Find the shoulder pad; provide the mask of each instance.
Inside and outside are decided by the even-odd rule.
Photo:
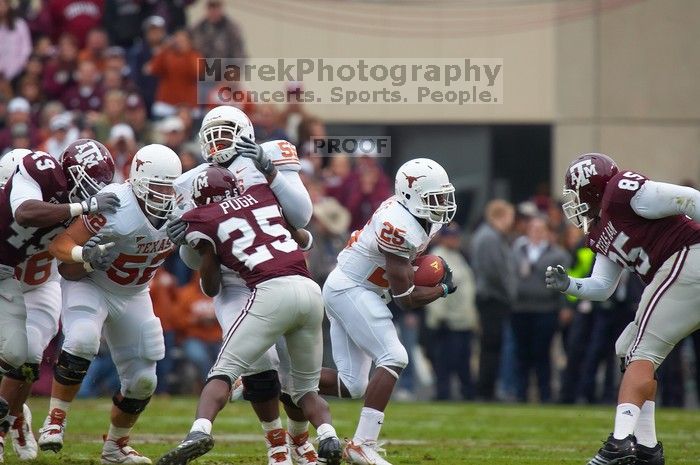
[[[295,146],[287,140],[275,140],[263,143],[261,146],[266,154],[270,157],[273,162],[278,169],[283,171],[288,170],[295,171],[299,171],[301,167]]]

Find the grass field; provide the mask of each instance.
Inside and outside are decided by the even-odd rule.
[[[390,405],[382,435],[386,439],[387,459],[394,465],[438,464],[442,465],[477,464],[499,465],[534,464],[542,465],[583,464],[593,455],[611,427],[613,408],[468,404],[454,403],[395,403]],[[214,432],[217,443],[213,451],[195,463],[201,465],[266,465],[265,451],[259,426],[247,404],[237,403],[229,406],[215,423]],[[41,454],[36,464],[99,464],[102,433],[106,432],[111,401],[103,400],[76,401],[70,414],[64,450],[59,454],[47,453]],[[152,401],[132,434],[132,442],[140,451],[154,460],[172,446],[176,445],[188,430],[194,413],[195,400],[190,398],[159,398]],[[660,410],[657,421],[660,437],[665,445],[668,465],[700,464],[700,411]],[[331,406],[337,431],[341,437],[352,435],[361,404],[354,402],[333,402]],[[31,404],[34,415],[34,431],[39,428],[47,407],[46,399],[32,399]],[[18,463],[8,442],[5,463]]]

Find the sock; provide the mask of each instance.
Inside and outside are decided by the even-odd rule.
[[[384,413],[380,411],[367,407],[363,407],[356,431],[352,441],[355,443],[361,443],[367,441],[377,441],[384,419]]]
[[[640,408],[633,404],[629,403],[622,403],[617,406],[613,436],[614,438],[619,440],[625,438],[633,433],[640,414]]]
[[[54,410],[53,409],[57,408],[67,413],[69,411],[71,404],[72,403],[68,401],[64,401],[57,398],[51,397],[49,407],[49,413]]]
[[[131,432],[131,427],[118,427],[110,423],[110,426],[107,437],[107,440],[116,441],[121,438],[129,436],[130,430]]]
[[[293,438],[308,432],[309,421],[301,421],[301,422],[290,419],[288,419],[287,424],[287,430]]]
[[[316,429],[317,432],[318,440],[321,441],[327,438],[332,437],[337,437],[337,433],[332,425],[325,423],[321,425]]]
[[[202,432],[211,435],[212,427],[212,422],[205,418],[197,418],[193,424],[189,432],[195,432],[193,431]]]
[[[650,448],[655,446],[658,442],[656,435],[655,424],[655,402],[646,400],[641,409],[638,421],[634,429],[634,433],[637,439],[637,442],[642,445]]]
[[[278,418],[270,422],[261,422],[261,425],[266,434],[267,433],[274,430],[282,429],[282,423],[280,418],[278,416]]]

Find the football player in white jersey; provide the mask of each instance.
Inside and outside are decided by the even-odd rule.
[[[17,304],[22,316],[22,330],[3,321],[1,329],[26,336],[26,359],[20,366],[6,373],[0,384],[0,397],[6,398],[9,404],[9,435],[15,453],[20,460],[36,459],[38,448],[31,426],[31,411],[25,403],[30,393],[32,385],[37,378],[44,351],[57,332],[61,306],[61,294],[55,261],[47,249],[51,240],[62,231],[72,218],[91,210],[77,204],[75,210],[61,219],[47,220],[46,205],[52,208],[63,199],[70,201],[80,201],[93,195],[114,178],[114,163],[107,149],[95,140],[81,139],[69,145],[58,160],[45,153],[16,148],[0,158],[0,181],[5,197],[2,207],[3,241],[2,260],[14,274],[17,295],[13,296],[5,290],[1,293],[8,301]],[[119,200],[115,197],[110,200],[101,195],[95,206],[97,210],[116,209]],[[4,455],[4,433],[0,433],[0,463]],[[33,220],[22,219],[24,212],[33,210]],[[2,311],[10,314],[10,306],[5,306]],[[0,339],[8,340],[6,333]]]
[[[442,283],[434,287],[414,286],[412,262],[425,251],[429,243],[443,225],[450,222],[455,215],[454,189],[444,169],[435,161],[425,158],[417,158],[407,162],[399,168],[395,180],[395,194],[380,205],[364,228],[353,233],[347,247],[338,255],[338,265],[330,274],[322,288],[327,314],[331,324],[331,341],[337,371],[324,368],[320,386],[322,394],[365,399],[358,426],[353,438],[345,447],[344,456],[350,463],[366,465],[390,465],[381,455],[377,440],[384,418],[384,412],[399,376],[408,363],[408,354],[399,340],[390,312],[384,300],[388,293],[402,309],[421,307],[456,290],[448,265]],[[369,373],[373,361],[376,368],[370,380]]]
[[[203,154],[209,163],[227,168],[236,176],[241,193],[253,185],[268,183],[282,208],[287,222],[294,228],[304,228],[310,219],[313,209],[309,195],[299,176],[300,165],[294,145],[285,140],[269,141],[259,145],[254,142],[254,128],[244,112],[232,106],[220,106],[209,111],[205,117],[199,135]],[[268,459],[270,464],[291,465],[292,459],[299,465],[314,465],[318,456],[308,439],[308,423],[300,410],[286,393],[280,396],[282,389],[278,372],[279,360],[278,355],[284,359],[286,355],[284,348],[272,349],[252,366],[247,374],[242,378],[245,389],[242,397],[250,401],[262,425],[268,449]],[[225,335],[243,309],[250,295],[250,291],[236,273],[222,266],[222,290],[214,299],[217,317]],[[174,243],[180,245],[180,255],[191,268],[198,268],[199,254],[184,244],[185,223],[174,219],[169,225],[169,236]],[[191,198],[192,179],[210,165],[204,163],[182,175],[176,182],[176,186],[186,199]],[[280,419],[278,398],[282,400],[288,417],[287,432],[283,427]],[[311,243],[299,245],[310,247]]]
[[[151,464],[150,460],[128,445],[129,432],[148,403],[156,387],[156,362],[164,357],[165,350],[161,322],[154,314],[148,286],[154,274],[175,247],[167,237],[165,223],[175,204],[174,181],[183,171],[177,154],[163,145],[153,144],[141,148],[133,158],[128,182],[106,186],[102,191],[116,193],[121,205],[114,214],[83,216],[52,242],[50,252],[63,263],[58,267],[63,277],[63,307],[62,320],[65,339],[56,367],[48,415],[40,432],[39,445],[41,449],[57,451],[62,448],[67,414],[91,361],[98,352],[101,334],[104,334],[121,381],[121,390],[114,395],[110,427],[102,450],[101,464]],[[86,257],[83,249],[95,241],[104,247],[92,247],[95,256]]]

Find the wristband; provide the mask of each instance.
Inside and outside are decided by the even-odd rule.
[[[71,218],[72,217],[76,217],[82,215],[84,211],[83,205],[80,203],[70,203],[69,205]]]
[[[84,261],[82,254],[83,252],[83,247],[81,246],[75,245],[71,250],[70,255],[71,253],[71,258],[74,262],[79,263],[83,263]]]
[[[89,262],[84,262],[83,265],[83,269],[84,267],[85,271],[90,272],[94,271],[94,269]]]
[[[442,283],[440,284],[443,290],[443,294],[442,296],[443,298],[447,297],[449,288],[446,284]]]
[[[309,232],[307,230],[308,236],[308,242],[306,246],[307,247],[301,247],[301,250],[305,252],[310,250],[313,246],[313,235]]]
[[[403,293],[399,295],[393,295],[392,293],[392,298],[399,298],[407,296],[411,294],[415,288],[415,285],[413,285],[409,288]]]

